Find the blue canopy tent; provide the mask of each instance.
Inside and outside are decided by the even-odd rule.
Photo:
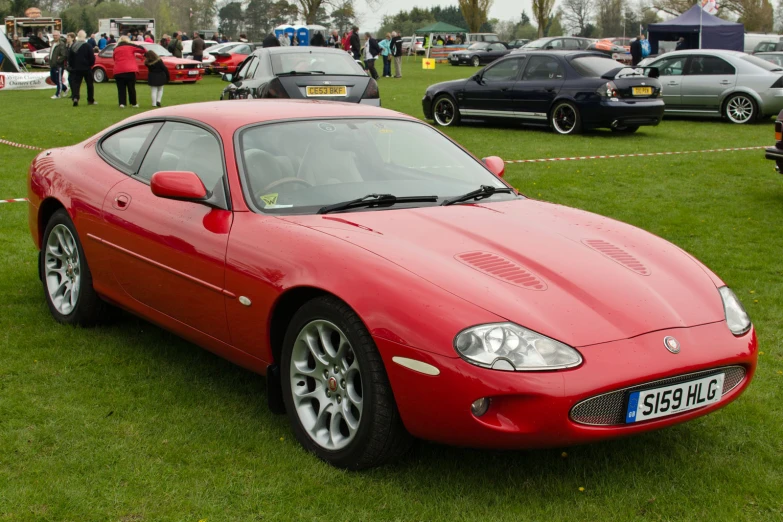
[[[679,17],[660,23],[649,24],[648,31],[652,54],[659,54],[659,41],[677,41],[681,36],[685,38],[686,47],[690,49],[699,49],[701,39],[701,48],[708,49],[718,49],[744,51],[744,25],[740,23],[729,22],[703,11],[699,5],[695,5]]]

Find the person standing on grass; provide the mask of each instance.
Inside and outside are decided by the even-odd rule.
[[[81,30],[76,34],[76,40],[70,48],[68,55],[68,62],[70,67],[70,71],[69,75],[72,88],[72,94],[73,106],[77,108],[80,98],[80,92],[82,80],[87,84],[88,104],[92,105],[96,104],[94,97],[94,91],[92,71],[92,67],[95,62],[95,54],[93,49],[87,44],[85,31]]]
[[[381,50],[377,40],[373,38],[369,32],[365,32],[365,41],[364,52],[365,66],[373,79],[377,80],[379,76],[375,68],[375,62]]]
[[[148,70],[148,84],[151,90],[152,107],[161,107],[164,85],[168,83],[170,79],[168,69],[160,57],[153,50],[147,50],[145,54],[145,65]]]
[[[630,52],[632,60],[632,65],[636,66],[642,59],[642,47],[641,42],[644,37],[641,35],[630,43]]]
[[[350,50],[354,59],[359,61],[361,58],[361,45],[359,35],[359,28],[356,26],[354,26],[351,33],[349,38]]]
[[[168,48],[169,52],[174,56],[178,58],[182,58],[183,45],[182,44],[182,33],[178,32],[175,32],[171,41]]]
[[[66,48],[66,41],[61,36],[60,31],[53,31],[53,43],[49,50],[50,77],[56,88],[56,93],[50,98],[59,100],[62,90],[63,94],[66,90],[63,79],[63,68],[68,56],[68,52]]]
[[[392,36],[390,45],[391,49],[391,53],[394,61],[395,69],[395,78],[401,78],[402,45],[402,39],[396,31],[392,32]]]
[[[115,48],[113,57],[114,61],[114,77],[117,84],[119,107],[124,108],[126,104],[126,89],[129,103],[133,107],[138,108],[135,85],[136,83],[136,75],[139,71],[136,58],[136,55],[142,55],[146,53],[146,49],[139,45],[132,43],[129,37],[123,35]]]
[[[98,41],[98,47],[101,51],[107,46],[108,42],[105,33],[102,33],[100,38]]]
[[[378,44],[381,50],[381,54],[383,62],[383,72],[382,76],[385,78],[387,77],[391,78],[391,34],[387,32],[385,39],[378,42]]]
[[[92,34],[88,40],[87,39],[87,43],[92,49],[96,49],[94,48],[97,47],[97,42],[95,39],[95,34]],[[56,37],[55,40],[56,42]]]
[[[193,34],[193,38],[191,50],[192,52],[192,59],[193,59],[199,62],[203,61],[203,54],[206,47],[205,42],[200,36],[196,30]]]

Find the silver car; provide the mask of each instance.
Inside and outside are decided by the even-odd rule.
[[[748,123],[761,118],[776,115],[783,109],[783,68],[755,56],[733,51],[711,50],[686,50],[667,53],[650,60],[644,60],[640,65],[656,67],[659,71],[666,114],[696,116],[725,117],[734,123]]]

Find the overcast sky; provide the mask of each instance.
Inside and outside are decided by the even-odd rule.
[[[364,0],[356,0],[355,5],[360,14],[361,29],[374,30],[378,28],[384,15],[395,14],[402,10],[407,11],[416,6],[423,8],[439,5],[443,6],[458,5],[457,0],[383,0],[378,9],[372,11]],[[523,8],[531,17],[531,0],[495,0],[489,12],[489,18],[497,18],[501,20],[510,20],[519,21]]]

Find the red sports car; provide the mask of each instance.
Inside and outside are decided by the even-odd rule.
[[[235,45],[227,45],[213,51],[207,50],[207,52],[215,57],[214,61],[209,65],[211,71],[215,73],[229,73],[233,74],[237,72],[237,67],[252,53],[255,48],[260,47],[260,44],[250,43],[239,43]]]
[[[169,51],[159,44],[134,42],[134,43],[153,51],[161,57],[169,72],[171,82],[193,83],[203,78],[204,68],[202,63],[192,60],[174,57]],[[95,62],[92,70],[94,82],[100,83],[114,78],[114,61],[113,57],[115,44],[110,44],[96,55]],[[144,63],[144,55],[140,54],[135,56],[140,70],[136,76],[137,80],[146,81],[148,77],[148,70]]]
[[[366,105],[314,101],[243,100],[176,106],[134,116],[81,143],[40,153],[29,172],[29,226],[40,252],[39,269],[48,305],[56,321],[78,325],[94,325],[111,305],[124,308],[267,378],[269,406],[288,413],[295,436],[306,448],[336,466],[353,469],[379,465],[403,454],[413,437],[473,447],[520,448],[571,445],[659,429],[707,414],[735,400],[750,383],[757,361],[757,339],[750,320],[734,293],[704,265],[671,243],[629,225],[583,211],[526,198],[503,181],[504,163],[496,156],[479,161],[447,137],[413,117]]]

